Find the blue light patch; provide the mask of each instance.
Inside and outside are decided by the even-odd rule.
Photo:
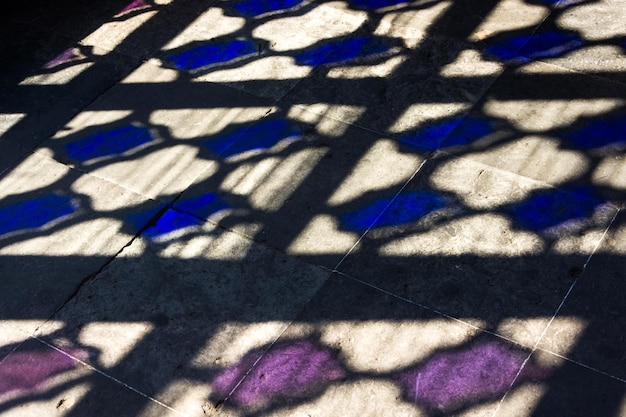
[[[576,5],[584,2],[588,0],[538,0],[537,2],[542,5],[554,7],[558,9],[561,9]]]
[[[247,16],[256,16],[256,17],[271,13],[292,9],[304,3],[304,0],[248,0],[234,4],[232,7],[241,14]]]
[[[518,36],[494,43],[486,49],[487,53],[504,61],[527,62],[533,59],[543,58],[556,57],[576,49],[583,45],[583,41],[575,34],[560,32],[544,32],[538,34]]]
[[[154,141],[154,140],[147,128],[132,125],[128,125],[107,131],[99,132],[86,137],[76,142],[70,143],[65,145],[65,150],[68,156],[73,160],[84,162],[126,154],[132,151],[141,148]]]
[[[553,189],[543,191],[524,201],[512,207],[511,212],[514,218],[523,227],[528,230],[539,232],[544,232],[551,228],[562,225],[568,222],[583,220],[590,217],[599,206],[606,203],[596,196],[592,189],[581,187],[569,190]]]
[[[180,213],[174,210],[169,209],[157,220],[155,225],[147,229],[144,233],[146,237],[152,240],[160,240],[167,235],[176,232],[182,231],[187,228],[195,227],[204,224],[201,220],[186,214]]]
[[[423,128],[412,134],[405,135],[400,138],[401,141],[422,150],[429,151],[434,151],[444,148],[469,144],[492,133],[493,129],[491,123],[487,120],[476,118],[469,118],[457,117],[430,125]]]
[[[360,37],[328,43],[313,49],[298,54],[294,57],[298,65],[318,66],[316,65],[336,64],[387,53],[393,49],[381,41],[377,39],[369,37]]]
[[[147,210],[130,214],[125,217],[124,221],[132,227],[130,229],[133,234],[145,227],[165,206],[165,204],[160,204]]]
[[[38,229],[50,226],[76,213],[78,209],[78,205],[71,197],[57,194],[49,194],[32,200],[19,202],[6,206],[0,208],[0,235],[5,235],[21,231]]]
[[[568,132],[564,135],[569,145],[575,149],[584,150],[607,148],[615,147],[616,148],[623,148],[626,144],[626,115],[615,115],[615,116],[592,120],[584,126],[575,130]]]
[[[288,140],[296,140],[302,138],[302,131],[297,127],[290,124],[287,120],[281,119],[265,119],[251,126],[247,126],[239,128],[232,132],[221,135],[215,139],[208,140],[204,142],[205,146],[214,153],[226,158],[246,152],[270,149],[281,141]]]
[[[176,208],[182,211],[207,219],[212,215],[218,212],[230,208],[229,204],[221,197],[217,194],[213,193],[209,193],[209,194],[183,199],[175,203]]]
[[[433,191],[413,191],[402,193],[394,198],[381,198],[366,206],[356,211],[341,215],[339,219],[341,224],[345,230],[359,232],[363,232],[371,228],[378,228],[405,224],[419,220],[428,215],[449,205],[449,200],[445,197]]]
[[[390,7],[397,6],[401,4],[406,4],[409,2],[406,0],[352,0],[350,2],[352,6],[359,8],[370,9],[375,9],[373,10],[380,9]]]
[[[192,71],[210,67],[215,65],[224,64],[258,53],[258,47],[253,41],[245,40],[237,40],[229,42],[209,44],[200,46],[179,54],[170,55],[166,58],[171,61],[177,69]]]

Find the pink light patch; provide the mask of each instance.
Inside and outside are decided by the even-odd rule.
[[[68,49],[46,64],[44,66],[45,69],[50,69],[63,64],[70,62],[77,61],[81,61],[87,58],[86,56],[80,52],[78,48],[73,47]]]
[[[114,16],[116,17],[120,17],[129,13],[140,10],[150,8],[151,6],[143,1],[144,0],[134,0],[118,13]]]

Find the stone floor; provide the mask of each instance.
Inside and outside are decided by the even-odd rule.
[[[0,412],[1,416],[377,416],[569,416],[626,416],[626,216],[622,210],[626,193],[626,0],[235,0],[116,0],[97,2],[35,0],[5,8],[0,19]]]

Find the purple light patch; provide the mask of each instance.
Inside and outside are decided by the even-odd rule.
[[[423,406],[432,410],[450,411],[469,404],[497,398],[508,390],[528,355],[523,351],[514,349],[503,344],[492,342],[479,342],[463,350],[437,353],[421,365],[398,374],[397,380],[402,389],[406,400]],[[534,365],[527,365],[522,376],[533,378],[543,378],[548,373]]]
[[[49,349],[45,349],[47,350],[23,352],[18,351],[11,354],[0,363],[0,394],[28,392],[41,387],[52,377],[63,372],[77,367],[79,363],[69,356],[55,350]],[[81,359],[86,359],[88,354],[84,351],[79,349],[70,349],[68,354]]]
[[[118,13],[114,16],[116,17],[120,17],[127,14],[140,10],[148,8],[152,7],[151,6],[143,1],[144,0],[134,0]]]
[[[307,340],[299,340],[279,345],[274,347],[262,357],[250,373],[246,374],[261,355],[261,351],[248,352],[237,364],[225,369],[216,376],[211,384],[218,395],[227,396],[236,385],[245,377],[230,397],[230,401],[239,406],[252,406],[267,405],[280,399],[295,398],[305,396],[312,391],[319,391],[327,387],[330,382],[345,378],[346,372],[328,348],[319,346]]]
[[[44,69],[50,69],[70,62],[77,61],[81,61],[87,58],[82,54],[78,48],[73,47],[68,49],[55,58],[44,65]]]

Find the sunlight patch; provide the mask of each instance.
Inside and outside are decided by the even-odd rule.
[[[530,4],[529,2],[521,0],[505,0],[497,3],[495,8],[493,8],[476,29],[469,39],[475,41],[498,34],[509,32],[513,32],[517,29],[522,29],[534,27],[540,24],[550,11],[543,6]]]
[[[324,324],[320,340],[330,346],[341,345],[343,359],[348,367],[359,372],[391,372],[406,367],[424,360],[439,349],[453,347],[466,342],[473,337],[474,329],[464,324],[452,320],[440,319],[428,320],[383,320],[359,322],[355,321],[333,321]],[[476,319],[468,319],[475,326],[484,325],[483,321]],[[413,348],[419,345],[419,349]]]
[[[283,52],[301,51],[314,46],[325,39],[335,39],[353,33],[366,18],[365,13],[352,11],[347,12],[327,5],[321,5],[314,8],[303,15],[299,16],[277,18],[270,20],[253,30],[252,35],[256,38],[267,40],[272,47],[272,51]]]
[[[4,135],[8,131],[22,119],[27,115],[24,113],[0,113],[0,136]]]
[[[382,139],[375,142],[367,151],[327,201],[328,205],[336,207],[359,198],[369,192],[397,189],[410,178],[413,173],[419,168],[422,158],[414,154],[399,151],[397,142],[389,139]],[[390,171],[389,166],[397,167]]]
[[[82,130],[87,126],[92,126],[112,124],[131,115],[134,111],[118,110],[114,110],[110,111],[84,111],[77,115],[53,136],[52,139],[60,139],[77,133]]]
[[[91,322],[82,327],[78,339],[81,345],[97,348],[100,353],[98,359],[99,366],[106,368],[111,368],[120,364],[124,359],[154,328],[154,324],[150,322]]]
[[[496,330],[496,333],[516,342],[528,347],[534,347],[539,341],[552,319],[551,317],[543,317],[521,318],[512,317],[502,319]],[[579,318],[573,317],[556,317],[552,322],[551,326],[561,332],[565,331],[569,334],[576,335],[581,335],[587,325],[585,321]],[[577,336],[576,337],[560,338],[559,343],[565,343],[566,347],[563,353],[566,354],[575,346],[578,340]]]
[[[208,39],[220,38],[232,33],[236,32],[244,27],[246,21],[243,17],[224,16],[223,8],[214,7],[207,10],[188,26],[176,37],[163,47],[163,51],[168,51],[196,42],[204,42]]]
[[[461,51],[458,57],[455,61],[444,66],[441,70],[440,74],[444,77],[450,78],[483,76],[496,75],[501,72],[503,68],[503,64],[483,60],[478,51],[468,49]]]
[[[327,77],[333,79],[360,79],[373,77],[384,78],[388,77],[393,74],[397,67],[399,67],[407,58],[403,56],[394,56],[379,64],[369,65],[360,65],[349,67],[341,67],[331,68],[328,72]]]
[[[355,243],[355,234],[340,231],[334,218],[328,215],[315,215],[288,247],[285,253],[297,255],[316,254],[323,255],[342,254],[347,252]]]
[[[504,101],[489,99],[483,108],[486,115],[505,119],[520,129],[527,131],[540,132],[570,126],[573,120],[579,117],[600,115],[615,109],[622,105],[626,101],[618,99],[601,99],[583,100],[579,99],[557,100],[510,100]]]
[[[406,234],[381,246],[378,252],[380,256],[454,256],[463,255],[504,256],[515,257],[542,253],[544,249],[544,243],[538,236],[533,233],[522,231],[515,231],[511,229],[509,220],[503,216],[489,213],[469,216],[459,220],[453,220],[426,230],[418,230],[414,233],[406,236]],[[384,233],[393,236],[393,229]]]
[[[389,133],[405,133],[413,129],[417,129],[423,125],[444,118],[452,117],[469,108],[469,105],[465,103],[447,103],[443,104],[429,103],[417,103],[409,106],[405,111],[392,125],[389,129]]]
[[[93,46],[110,51],[114,50],[123,43],[125,39],[149,20],[156,15],[157,11],[147,11],[121,21],[106,22],[100,26],[94,31],[86,37],[81,40],[81,45],[89,46]]]

